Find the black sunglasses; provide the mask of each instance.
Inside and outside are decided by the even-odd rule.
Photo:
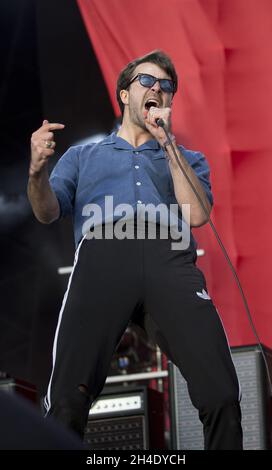
[[[170,93],[175,93],[175,85],[172,79],[160,79],[151,75],[142,73],[138,73],[129,83],[128,86],[136,80],[139,79],[140,84],[145,87],[150,88],[158,81],[160,85],[160,87],[163,92]]]

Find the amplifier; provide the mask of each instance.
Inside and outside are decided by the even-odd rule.
[[[263,359],[260,350],[255,344],[254,346],[239,347],[231,349],[233,360],[240,383],[242,391],[241,409],[242,411],[242,424],[245,450],[272,449],[272,443],[271,400],[269,386]],[[204,448],[203,437],[202,424],[199,419],[197,410],[193,407],[188,393],[187,384],[180,373],[176,366],[171,363],[169,365],[169,371],[171,387],[170,399],[171,417],[171,440],[173,449],[200,450]],[[264,348],[266,358],[271,372],[272,356],[271,350]]]
[[[164,448],[164,426],[163,397],[162,393],[144,386],[140,387],[106,387],[91,408],[85,434],[85,443],[90,450],[130,450],[156,448]]]

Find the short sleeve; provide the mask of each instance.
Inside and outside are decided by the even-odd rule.
[[[50,176],[49,181],[50,185],[56,196],[59,202],[60,208],[60,217],[72,214],[73,210],[73,206],[74,200],[78,179],[78,156],[76,147],[71,147],[63,155],[57,163],[54,168]]]
[[[201,152],[191,151],[186,149],[182,146],[181,150],[188,162],[195,172],[201,183],[205,191],[209,201],[212,206],[213,204],[213,197],[211,189],[210,176],[210,170],[209,165],[205,157]]]

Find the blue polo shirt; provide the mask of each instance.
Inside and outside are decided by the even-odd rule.
[[[129,204],[136,216],[137,205],[150,203],[156,206],[162,203],[166,205],[177,204],[174,192],[173,182],[168,163],[165,157],[164,152],[156,140],[150,140],[135,148],[125,140],[113,133],[100,142],[84,145],[73,146],[59,159],[50,176],[50,184],[57,197],[60,207],[60,216],[73,215],[75,241],[77,246],[84,233],[83,227],[86,221],[88,204],[96,204],[102,209],[102,214],[106,213],[105,202],[105,196],[112,196],[113,207],[122,204]],[[179,146],[182,153],[196,173],[204,188],[210,203],[213,203],[209,178],[209,167],[205,158],[202,153],[185,149],[183,146]],[[121,218],[122,214],[114,214],[113,221]],[[105,222],[104,214],[101,222]]]

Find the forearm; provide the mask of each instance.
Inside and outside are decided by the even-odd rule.
[[[57,198],[50,185],[49,182],[48,172],[46,168],[44,168],[39,174],[33,175],[29,177],[27,192],[28,192],[28,197],[32,207],[34,213],[37,219],[42,223],[48,224],[52,222],[58,218],[60,213],[60,209],[59,204]]]
[[[190,226],[200,226],[204,224],[208,221],[208,218],[195,194],[186,178],[183,174],[177,163],[173,152],[169,144],[167,147],[167,152],[169,159],[169,166],[173,180],[175,196],[180,207],[184,204],[190,204]],[[196,174],[180,151],[176,144],[173,143],[181,164],[191,182],[192,182],[204,205],[209,215],[211,211],[211,205],[209,202],[204,189]]]

